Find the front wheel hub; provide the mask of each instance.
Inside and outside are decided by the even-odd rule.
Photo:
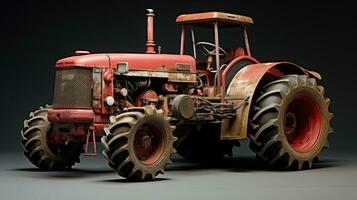
[[[154,124],[143,124],[138,130],[135,136],[134,145],[134,149],[136,157],[144,164],[150,164],[154,162],[161,156],[163,149],[163,143],[165,135],[164,131],[158,126]]]
[[[151,137],[148,135],[143,135],[145,136],[142,136],[140,145],[141,147],[147,149],[148,147],[149,149],[152,143],[151,140]]]

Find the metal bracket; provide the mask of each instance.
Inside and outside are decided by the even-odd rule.
[[[96,138],[94,129],[93,127],[89,127],[87,132],[86,139],[85,151],[84,155],[87,156],[96,156],[97,154]],[[90,140],[89,142],[90,135],[92,135],[93,148],[93,152],[89,152],[89,144]]]

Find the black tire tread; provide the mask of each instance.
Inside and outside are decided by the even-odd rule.
[[[21,145],[23,149],[25,155],[32,164],[43,170],[62,170],[71,168],[75,163],[75,162],[79,162],[79,157],[82,150],[82,145],[73,145],[74,149],[70,153],[72,154],[58,156],[51,152],[47,146],[44,134],[47,134],[47,129],[50,123],[47,119],[47,111],[53,107],[46,105],[45,107],[41,107],[37,110],[30,113],[28,119],[24,120],[23,127],[21,131],[22,140]]]
[[[130,130],[137,122],[139,120],[149,113],[149,115],[156,114],[156,110],[149,110],[149,111],[144,108],[135,108],[119,115],[115,117],[116,119],[107,127],[105,131],[107,135],[103,137],[101,141],[104,146],[103,155],[108,161],[108,165],[112,168],[117,171],[119,175],[124,177],[132,181],[149,181],[154,179],[158,174],[164,174],[164,169],[171,161],[169,158],[166,160],[164,165],[154,171],[147,171],[141,167],[138,167],[137,161],[129,155],[135,152],[130,152],[129,145],[130,137],[132,136]],[[172,149],[170,154],[176,153],[174,149]],[[176,140],[172,135],[172,143]],[[170,127],[172,132],[173,128],[174,127]]]
[[[275,126],[278,119],[277,115],[279,111],[279,106],[287,93],[293,88],[301,86],[309,86],[315,88],[324,97],[324,89],[322,86],[318,85],[316,79],[303,75],[286,75],[281,78],[271,82],[262,87],[262,91],[256,98],[254,104],[255,110],[252,110],[250,125],[250,130],[248,136],[250,139],[250,147],[256,154],[259,159],[264,161],[268,166],[279,169],[301,169],[304,167],[311,168],[314,160],[317,160],[317,156],[308,160],[300,160],[293,157],[287,152],[283,151],[282,145],[277,145],[283,139],[278,135],[277,131],[272,131],[271,127]],[[325,101],[329,103],[329,99],[325,97]],[[271,116],[277,116],[274,118],[267,120]],[[332,132],[332,129],[328,132]]]

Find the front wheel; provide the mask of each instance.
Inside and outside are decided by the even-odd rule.
[[[250,145],[251,149],[255,152],[258,158],[274,168],[283,169],[293,169],[312,168],[313,161],[318,160],[319,155],[323,148],[328,146],[327,135],[333,131],[329,124],[332,116],[328,109],[330,100],[324,96],[324,88],[316,84],[316,79],[308,77],[304,75],[287,75],[263,86],[256,98],[253,107],[251,118],[251,130],[249,136],[251,141]]]
[[[162,117],[158,110],[150,106],[139,108],[133,108],[126,112],[111,118],[115,121],[109,127],[105,129],[107,136],[102,137],[102,142],[104,146],[103,156],[108,160],[109,166],[116,170],[119,175],[134,181],[148,181],[154,179],[158,174],[162,174],[167,165],[171,163],[170,157],[175,151],[173,147],[173,144],[176,139],[172,134],[174,127],[170,126],[169,122]]]
[[[79,157],[83,149],[83,144],[71,142],[59,141],[56,134],[54,133],[52,123],[48,121],[47,116],[48,110],[53,108],[50,106],[44,106],[46,107],[41,107],[37,110],[30,113],[28,119],[24,120],[24,125],[21,131],[22,140],[21,144],[23,148],[25,156],[29,159],[29,161],[39,168],[43,170],[62,170],[71,168],[75,163],[75,162],[79,162]]]

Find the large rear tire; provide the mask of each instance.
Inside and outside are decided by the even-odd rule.
[[[57,144],[53,139],[54,135],[52,125],[47,118],[47,114],[48,110],[53,108],[47,105],[45,107],[41,107],[37,110],[30,113],[28,119],[24,120],[24,125],[21,131],[22,140],[21,144],[24,151],[25,156],[29,159],[29,161],[39,168],[43,170],[63,170],[71,168],[75,163],[75,162],[79,162],[79,156],[83,149],[83,145],[78,143],[69,142]]]
[[[175,144],[175,147],[178,154],[189,161],[193,162],[208,163],[214,163],[219,161],[226,155],[232,156],[232,149],[235,144],[239,145],[238,141],[226,141],[220,140],[220,124],[205,124],[203,125],[179,125],[174,131],[174,135],[179,138]]]
[[[176,139],[172,134],[174,127],[169,124],[160,114],[158,110],[150,106],[139,108],[132,108],[128,111],[112,118],[112,123],[109,127],[105,129],[107,136],[102,137],[102,141],[104,148],[103,155],[108,161],[109,166],[116,170],[119,175],[133,181],[149,181],[153,179],[159,174],[163,174],[167,165],[171,163],[170,157],[175,151],[173,147],[173,144]]]
[[[251,116],[250,147],[256,154],[259,159],[275,169],[299,169],[312,168],[313,161],[318,160],[321,150],[328,147],[328,135],[333,131],[330,125],[330,121],[333,115],[328,110],[330,100],[324,96],[324,88],[316,84],[316,79],[308,77],[305,75],[286,75],[263,86],[260,92],[256,97]]]

